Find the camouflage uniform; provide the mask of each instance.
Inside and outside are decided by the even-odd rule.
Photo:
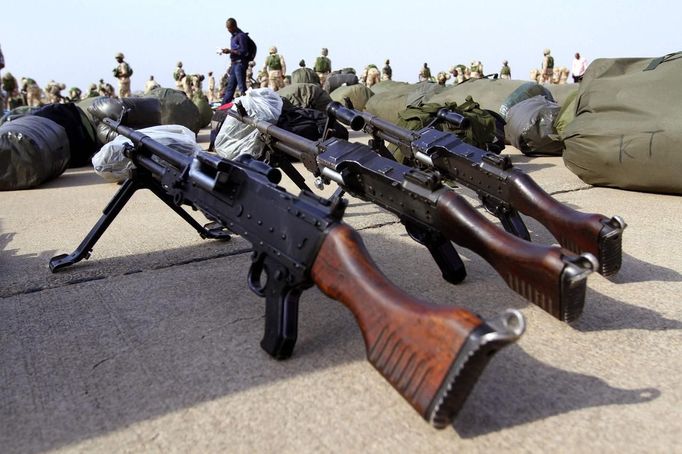
[[[77,87],[71,87],[69,90],[69,98],[70,102],[77,102],[81,100],[82,91]]]
[[[208,82],[207,80],[208,87],[208,101],[211,103],[215,101],[216,101],[215,94],[215,79],[212,72],[208,72]]]
[[[545,49],[543,53],[544,55],[542,66],[541,79],[543,83],[547,83],[551,81],[553,74],[554,64],[554,60],[550,53],[551,53],[550,49]]]
[[[193,88],[191,79],[192,75],[185,75],[185,76],[182,80],[183,89],[182,90],[190,99],[193,95]]]
[[[504,59],[502,68],[500,70],[500,78],[503,79],[507,79],[507,80],[511,79],[511,71],[507,60],[505,60]]]
[[[431,75],[430,69],[428,67],[427,63],[424,63],[424,64],[420,71],[418,76],[420,82],[426,81],[430,80],[432,76]]]
[[[2,84],[2,88],[6,93],[6,97],[2,103],[0,103],[0,111],[3,109],[8,110],[13,109],[12,105],[18,97],[19,93],[19,88],[18,83],[15,77],[10,72],[6,72],[1,78]]]
[[[154,77],[155,76],[151,75],[149,80],[146,82],[144,90],[144,94],[147,94],[153,90],[157,88],[160,88],[160,84],[154,80]]]
[[[189,77],[192,94],[192,96],[199,94],[204,97],[202,83],[205,78],[203,74],[194,74]]]
[[[450,74],[444,71],[442,71],[437,74],[436,79],[437,83],[443,87],[450,78]]]
[[[124,61],[124,57],[123,53],[118,52],[115,57],[118,63],[117,67],[113,71],[114,76],[119,80],[119,97],[122,98],[128,97],[131,95],[130,86],[130,78],[133,74],[133,70],[128,63]]]
[[[323,85],[331,71],[331,61],[328,57],[328,48],[321,48],[321,56],[317,57],[313,68],[317,74],[320,80],[320,85],[324,86]]]
[[[22,91],[26,96],[26,102],[29,107],[36,107],[41,105],[41,90],[37,83],[33,79],[29,78],[22,78]]]
[[[261,88],[267,88],[268,86],[268,81],[269,79],[267,71],[264,69],[258,73],[258,80]]]
[[[177,90],[184,91],[184,84],[183,80],[186,76],[185,72],[182,68],[183,65],[181,61],[179,63],[178,61],[176,68],[173,73],[173,78],[175,82]]]
[[[65,89],[65,84],[61,83],[57,83],[54,81],[50,81],[46,87],[45,91],[47,98],[47,102],[50,104],[57,104],[62,102],[64,98],[62,94],[61,95],[61,90]]]
[[[256,64],[255,61],[250,61],[248,64],[245,77],[246,79],[246,83],[247,89],[252,88],[257,88],[261,87],[260,82],[254,78],[254,68]]]
[[[472,61],[469,69],[470,73],[470,78],[472,78],[479,79],[483,77],[483,66],[480,61]]]
[[[385,66],[382,69],[381,80],[392,80],[392,69],[390,65],[390,60],[387,59],[385,62]]]
[[[114,97],[115,94],[114,89],[112,85],[103,81],[103,79],[100,79],[98,87],[98,89],[100,96]]]
[[[380,72],[376,66],[370,63],[367,68],[366,83],[365,83],[367,87],[371,87],[377,83],[379,83],[381,78]]]
[[[276,91],[284,87],[284,82],[283,78],[286,73],[286,65],[283,57],[277,53],[277,48],[274,46],[269,49],[269,55],[265,61],[264,68],[267,72],[268,76],[268,87],[271,89]]]
[[[93,83],[94,84],[90,84],[89,89],[85,97],[88,98],[92,97],[96,97],[100,96],[99,91],[98,93],[97,85]]]

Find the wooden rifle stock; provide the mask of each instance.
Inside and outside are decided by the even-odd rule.
[[[599,261],[599,273],[605,276],[613,275],[620,269],[622,260],[622,232],[626,225],[622,218],[615,216],[609,219],[599,214],[579,212],[559,202],[542,189],[538,184],[527,175],[520,172],[513,172],[510,181],[515,190],[509,190],[510,203],[519,211],[542,222],[562,246],[576,253],[588,252],[594,255]]]
[[[442,227],[440,231],[449,239],[476,252],[493,266],[510,288],[561,320],[566,321],[573,321],[582,313],[586,289],[586,278],[597,266],[596,259],[590,254],[575,256],[559,247],[539,245],[525,241],[498,228],[472,207],[460,196],[453,192],[446,192],[439,199],[436,209]]]
[[[424,418],[438,428],[443,428],[453,420],[492,354],[504,346],[514,341],[522,334],[524,327],[523,317],[517,311],[508,311],[498,320],[486,322],[465,309],[436,305],[412,298],[389,281],[378,269],[368,254],[358,234],[348,226],[340,224],[330,230],[320,249],[311,271],[311,276],[323,293],[347,306],[356,318],[365,342],[368,360]]]

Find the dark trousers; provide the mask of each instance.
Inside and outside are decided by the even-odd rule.
[[[234,98],[234,94],[237,86],[243,95],[247,90],[246,83],[246,74],[247,64],[241,61],[233,61],[229,69],[228,74],[229,77],[225,93],[222,100],[222,105],[231,102]]]
[[[578,83],[578,82],[582,81],[583,77],[582,75],[580,76],[574,76],[576,75],[572,76],[574,81],[574,83]]]

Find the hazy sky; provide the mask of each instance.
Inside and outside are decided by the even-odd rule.
[[[286,60],[289,74],[303,57],[311,67],[321,47],[328,47],[333,69],[350,66],[360,70],[371,62],[381,67],[386,58],[390,58],[395,80],[416,82],[419,68],[427,61],[434,74],[455,64],[481,60],[487,73],[498,72],[503,59],[509,59],[513,78],[528,79],[529,70],[540,66],[543,48],[551,48],[556,65],[570,67],[574,52],[578,51],[590,61],[599,57],[637,57],[658,56],[682,49],[681,6],[675,2],[656,0],[547,1],[525,0],[510,1],[486,0],[417,2],[413,1],[257,1],[194,0],[190,1],[131,0],[107,1],[93,0],[27,1],[7,1],[0,9],[0,45],[5,55],[6,69],[18,77],[32,76],[43,88],[49,79],[83,88],[102,77],[116,86],[112,71],[115,65],[114,54],[121,50],[134,70],[132,90],[140,90],[151,73],[164,86],[174,86],[171,75],[177,61],[182,60],[187,73],[207,73],[211,69],[218,78],[227,68],[228,57],[216,55],[216,48],[229,46],[229,38],[224,25],[228,17],[237,18],[240,27],[251,35],[258,44],[257,67],[261,67],[269,47],[275,44]]]

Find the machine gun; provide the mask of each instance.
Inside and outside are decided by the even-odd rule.
[[[373,136],[369,145],[383,156],[389,153],[384,141],[398,146],[405,156],[410,157],[410,163],[420,168],[437,170],[442,176],[476,192],[486,209],[498,218],[507,231],[529,241],[530,235],[518,211],[535,219],[547,228],[562,246],[578,254],[585,252],[591,253],[598,258],[599,266],[596,271],[605,276],[616,274],[620,269],[622,261],[622,234],[626,224],[620,216],[614,216],[610,219],[600,214],[582,213],[559,202],[541,188],[530,176],[514,168],[509,157],[485,151],[464,142],[454,134],[441,131],[433,127],[437,122],[447,122],[457,127],[463,127],[466,117],[442,108],[432,123],[418,132],[405,129],[371,114],[350,109],[365,120],[364,130]],[[342,106],[338,103],[331,103],[327,111],[333,116]],[[346,117],[337,115],[338,120],[347,124]]]
[[[237,102],[235,110],[228,110],[228,115],[257,129],[273,154],[282,153],[301,161],[307,169],[324,182],[334,181],[345,191],[354,196],[374,203],[397,215],[411,237],[428,248],[446,279],[453,283],[459,282],[465,275],[463,263],[450,242],[454,242],[475,252],[491,264],[511,289],[563,321],[573,321],[581,314],[584,304],[587,277],[598,265],[595,257],[588,253],[577,256],[559,247],[536,245],[512,235],[492,223],[468,203],[465,199],[443,184],[438,173],[414,169],[378,155],[366,145],[335,138],[312,141],[282,129],[268,122],[248,117],[245,109]],[[364,118],[338,104],[334,113],[357,131],[364,126]]]
[[[344,199],[323,199],[306,192],[295,198],[277,185],[281,175],[280,171],[248,157],[235,161],[224,160],[204,152],[187,156],[109,118],[103,118],[102,123],[131,140],[125,152],[136,166],[132,177],[125,181],[89,234],[72,254],[53,257],[49,264],[54,273],[89,256],[95,243],[137,189],[149,189],[205,238],[229,238],[228,230],[252,243],[253,253],[248,279],[251,290],[266,299],[265,326],[261,347],[274,358],[285,359],[292,354],[297,335],[298,301],[301,292],[315,284],[328,296],[339,301],[352,311],[363,334],[369,361],[424,418],[438,428],[445,427],[453,420],[492,354],[518,338],[524,330],[524,319],[519,312],[511,310],[488,322],[462,308],[438,306],[411,297],[388,280],[374,264],[358,234],[341,220],[346,204]],[[182,204],[198,209],[214,222],[210,228],[203,227],[183,209]]]

